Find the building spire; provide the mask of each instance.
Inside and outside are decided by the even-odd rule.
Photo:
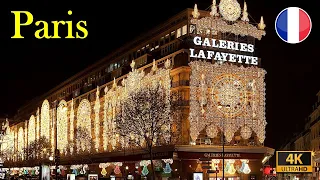
[[[259,22],[258,27],[260,30],[264,30],[264,29],[266,26],[264,22],[263,16],[261,16],[260,23]]]
[[[215,16],[219,16],[219,13],[217,11],[216,0],[213,0],[211,8],[211,10],[210,14],[213,18]]]
[[[133,72],[135,68],[135,61],[133,59],[130,65],[132,69]]]
[[[117,84],[115,78],[114,79],[113,84],[113,88],[116,88],[117,86]]]
[[[197,4],[195,4],[194,7],[194,11],[192,12],[193,18],[197,19],[200,15],[199,10],[198,12]]]
[[[247,9],[247,5],[245,1],[244,3],[243,12],[242,16],[243,15],[241,19],[242,21],[249,22],[248,14]]]

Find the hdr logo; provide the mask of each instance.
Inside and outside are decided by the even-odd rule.
[[[34,36],[38,39],[59,39],[63,38],[68,39],[83,39],[87,37],[88,35],[88,30],[86,29],[87,23],[86,21],[81,21],[77,22],[75,26],[76,30],[75,34],[73,34],[73,26],[74,26],[72,21],[66,21],[62,20],[56,21],[52,21],[49,23],[45,21],[41,20],[35,21],[34,23],[34,18],[31,12],[27,11],[11,11],[11,12],[14,16],[14,35],[10,38],[15,39],[19,39],[24,38],[22,31],[23,27],[28,28],[25,26],[31,26],[33,25],[39,27],[34,33]],[[61,27],[62,26],[67,26],[67,36],[63,37],[59,36],[59,27]],[[25,22],[21,22],[21,17],[23,16],[27,17]],[[68,10],[68,15],[72,15],[72,10]],[[53,29],[53,33],[49,34],[49,29]]]

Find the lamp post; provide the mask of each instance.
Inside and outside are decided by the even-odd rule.
[[[225,156],[224,158],[225,150],[225,143],[224,134],[225,130],[224,119],[222,119],[222,130],[221,134],[223,135],[221,135],[222,141],[222,180],[224,180],[225,173],[224,168],[224,162]],[[230,106],[231,105],[224,105],[224,107],[228,108],[229,110]],[[222,105],[219,105],[218,107],[219,109],[223,107]]]
[[[59,137],[57,135],[58,131],[57,133],[58,116],[57,118],[58,113],[56,112],[58,112],[58,108],[61,107],[63,112],[67,111],[67,107],[63,104],[59,104],[58,106],[57,102],[58,103],[56,100],[55,105],[55,116],[56,114],[55,119],[55,148],[54,155],[55,171],[55,179],[58,180],[58,176],[57,171],[60,158],[60,154],[59,150],[57,146],[58,146],[58,142],[57,138]]]

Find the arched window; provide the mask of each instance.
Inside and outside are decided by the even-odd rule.
[[[41,108],[41,120],[40,135],[45,137],[49,140],[50,139],[49,135],[50,135],[50,105],[48,101],[49,100],[44,100],[44,101]]]
[[[28,145],[34,141],[35,141],[36,134],[35,133],[35,119],[34,115],[32,115],[29,120],[28,127]]]
[[[64,153],[68,144],[68,115],[67,117],[68,112],[66,108],[67,107],[67,103],[65,100],[61,100],[58,106],[57,113],[57,138],[58,142],[57,146],[61,153]]]
[[[80,103],[78,108],[77,115],[76,135],[76,141],[77,151],[90,151],[91,149],[92,144],[91,127],[91,107],[90,103],[87,99],[83,99]]]

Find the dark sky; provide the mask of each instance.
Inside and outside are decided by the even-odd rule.
[[[29,100],[46,92],[76,73],[105,56],[109,53],[186,8],[193,8],[194,3],[198,3],[198,8],[203,10],[211,5],[212,0],[184,0],[138,1],[111,1],[106,0],[102,1],[61,1],[32,1],[33,5],[22,1],[12,1],[8,4],[1,3],[0,8],[1,27],[0,40],[1,47],[0,74],[1,87],[0,92],[0,115],[13,115],[17,109]],[[318,16],[317,8],[320,3],[316,0],[311,1],[281,0],[247,0],[249,14],[258,22],[263,14],[266,24],[266,36],[256,44],[257,55],[262,58],[262,65],[268,72],[266,77],[267,99],[267,134],[266,145],[275,148],[279,147],[284,141],[285,137],[291,137],[293,132],[302,127],[304,118],[311,112],[311,108],[316,99],[315,95],[320,89],[320,60],[318,55],[320,50],[318,43],[319,39]],[[28,11],[32,13],[35,21],[44,20],[49,22],[53,20],[72,20],[75,25],[80,20],[87,20],[89,35],[86,39],[55,39],[43,40],[35,39],[34,34],[37,26],[22,27],[21,31],[25,39],[11,39],[14,33],[14,16],[9,11]],[[295,45],[287,44],[278,38],[274,29],[274,22],[278,13],[285,8],[293,6],[300,7],[307,11],[312,19],[313,27],[311,34],[304,42]],[[63,36],[67,32],[67,28],[62,27],[59,31],[59,35]],[[53,34],[53,25],[49,23],[49,32]],[[73,10],[73,15],[67,15],[68,10]],[[243,7],[243,0],[239,1]]]

